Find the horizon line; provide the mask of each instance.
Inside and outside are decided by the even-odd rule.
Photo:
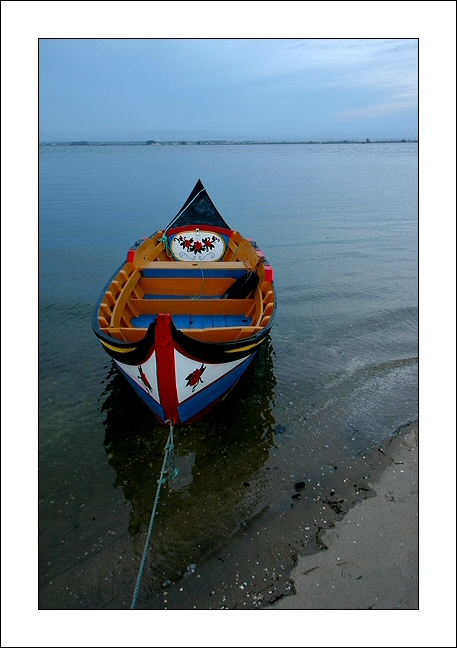
[[[235,140],[219,139],[211,138],[194,140],[188,139],[144,140],[145,139],[135,140],[114,139],[112,140],[75,140],[71,139],[65,140],[41,140],[38,145],[79,145],[102,144],[142,144],[146,145],[163,144],[196,144],[198,145],[214,143],[233,144],[310,144],[333,143],[403,143],[407,142],[412,143],[418,142],[418,138],[375,138],[339,139],[297,140],[255,140],[251,139]]]

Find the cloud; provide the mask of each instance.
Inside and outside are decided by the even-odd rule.
[[[375,118],[387,115],[390,115],[417,108],[417,103],[414,99],[406,100],[400,101],[395,101],[387,102],[365,106],[358,108],[337,113],[333,116],[340,119],[350,119]]]
[[[40,87],[40,115],[41,137],[45,139],[75,139],[76,130],[100,134],[80,139],[108,138],[107,125],[110,133],[144,132],[205,130],[264,135],[305,137],[312,130],[332,134],[335,115],[344,126],[340,135],[345,138],[351,118],[385,116],[403,112],[417,104],[417,39],[359,39],[191,38],[153,39],[46,39],[41,42]],[[392,124],[391,131],[403,133],[404,128]]]

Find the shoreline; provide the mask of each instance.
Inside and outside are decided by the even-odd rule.
[[[201,562],[187,578],[163,588],[162,594],[143,592],[141,608],[160,610],[190,610],[357,609],[365,605],[370,587],[376,594],[365,606],[375,609],[417,609],[418,587],[418,565],[417,440],[418,420],[403,426],[383,447],[377,447],[345,466],[341,463],[320,492],[304,490],[298,501],[287,488],[278,499],[241,524],[239,530],[222,546]],[[388,528],[387,539],[395,533],[402,544],[402,556],[385,556],[380,536]],[[323,561],[330,560],[335,550],[340,561],[334,560],[336,572],[325,571]],[[392,580],[384,580],[390,561],[396,563]],[[352,524],[356,536],[346,538],[342,530]],[[409,582],[406,594],[397,595],[405,581],[407,572]],[[407,564],[399,569],[398,560],[408,554]],[[307,589],[313,578],[319,594]],[[355,598],[356,592],[365,588],[362,599]],[[352,580],[359,587],[355,590],[347,590]],[[377,546],[374,558],[371,546]],[[358,562],[363,558],[363,570]],[[354,548],[356,556],[348,552]]]
[[[418,577],[419,565],[418,542],[418,422],[414,422],[393,439],[386,450],[391,463],[370,482],[370,487],[376,492],[375,496],[364,500],[353,508],[321,537],[327,549],[308,556],[301,556],[291,574],[293,588],[290,594],[264,609],[299,610],[378,609],[389,610],[398,609],[419,610]]]

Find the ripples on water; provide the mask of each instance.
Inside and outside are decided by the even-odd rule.
[[[160,228],[176,214],[199,176],[228,223],[256,240],[275,269],[278,311],[271,338],[245,378],[218,408],[197,424],[175,431],[178,479],[162,491],[142,602],[146,607],[163,606],[155,597],[167,584],[187,577],[245,522],[257,519],[279,524],[283,499],[299,477],[318,492],[329,479],[344,479],[346,462],[389,439],[398,428],[417,417],[417,144],[388,145],[196,147],[42,147],[40,154],[40,602],[41,608],[129,608],[168,434],[116,372],[91,331],[92,308],[101,289],[135,240]],[[304,514],[316,516],[312,499],[303,504]]]

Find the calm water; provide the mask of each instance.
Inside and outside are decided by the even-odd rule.
[[[40,147],[40,291],[39,602],[41,609],[129,609],[132,598],[168,434],[120,378],[92,332],[91,317],[96,297],[133,242],[165,226],[181,207],[199,177],[227,223],[256,240],[274,267],[279,309],[270,340],[243,381],[216,410],[197,424],[175,430],[178,478],[163,488],[138,608],[257,607],[281,592],[296,553],[319,550],[319,534],[359,491],[365,462],[403,426],[417,418],[418,290],[417,227],[417,144],[400,144],[330,145]],[[341,490],[340,505],[325,516],[324,494]],[[291,499],[298,480],[306,481],[303,497]]]

